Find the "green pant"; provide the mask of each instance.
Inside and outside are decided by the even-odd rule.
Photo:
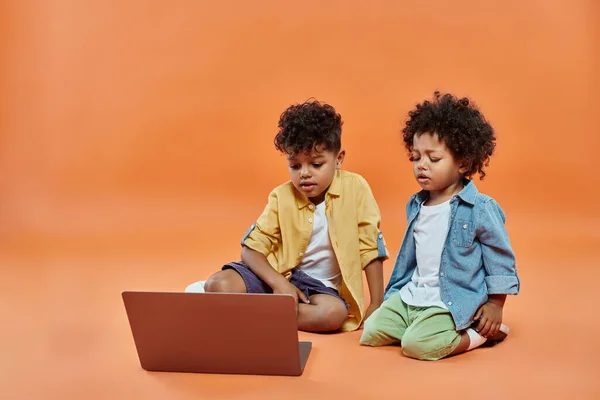
[[[400,294],[396,293],[386,300],[367,320],[364,325],[364,329],[360,340],[360,344],[372,346],[383,346],[401,343],[403,354],[409,357],[424,360],[438,360],[451,354],[460,342],[461,333],[456,330],[454,321],[449,311],[440,307],[416,307],[406,304],[401,298]]]

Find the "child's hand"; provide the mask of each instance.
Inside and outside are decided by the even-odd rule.
[[[299,300],[309,305],[310,302],[304,293],[299,289],[288,281],[284,279],[281,283],[273,287],[273,294],[289,294],[295,298],[296,304]]]
[[[479,308],[474,317],[474,320],[479,320],[476,330],[478,331],[480,335],[487,338],[496,334],[499,330],[502,320],[503,307],[492,302],[487,302]]]
[[[363,321],[363,323],[370,317],[373,312],[379,308],[380,304],[377,304],[371,303],[367,309],[366,308],[365,315]]]

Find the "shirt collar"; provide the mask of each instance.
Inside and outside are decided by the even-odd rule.
[[[474,205],[475,204],[475,200],[478,194],[478,190],[475,185],[471,180],[465,179],[463,189],[456,195],[462,200],[467,203]]]

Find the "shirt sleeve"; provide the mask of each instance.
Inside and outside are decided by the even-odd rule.
[[[520,281],[517,274],[515,256],[513,252],[505,226],[505,214],[497,202],[491,199],[483,207],[481,219],[482,223],[480,229],[479,239],[482,246],[482,252],[483,262],[486,273],[485,281],[486,283],[488,294],[517,294],[520,289]]]
[[[281,244],[281,235],[278,214],[278,200],[276,192],[272,191],[268,198],[268,202],[263,212],[255,223],[250,227],[241,240],[241,245],[259,252],[266,256],[273,251],[275,247]]]
[[[384,260],[388,258],[388,253],[380,226],[381,221],[379,208],[370,187],[365,179],[361,177],[357,197],[357,212],[358,222],[359,244],[361,263],[363,269],[371,262],[380,257]]]

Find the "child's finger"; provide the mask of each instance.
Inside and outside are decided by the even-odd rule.
[[[476,313],[474,317],[475,322],[476,321],[480,319],[481,317],[482,312],[481,308],[479,308]]]
[[[486,327],[486,321],[482,321],[480,325],[478,327],[478,332],[481,336],[485,337]]]
[[[478,318],[478,323],[476,329],[476,330],[479,334],[484,327],[486,322],[487,322],[487,318],[480,316],[480,318]]]
[[[487,337],[491,337],[492,336],[495,334],[495,326],[496,326],[494,322],[492,320],[490,323],[489,329],[487,335]]]
[[[495,323],[493,328],[493,332],[491,333],[491,337],[492,336],[496,335],[499,331],[500,325],[500,323]]]
[[[308,298],[306,296],[300,289],[296,288],[297,290],[298,296],[304,303],[309,304],[310,302]]]
[[[294,303],[296,304],[296,316],[298,316],[299,309],[298,304],[299,306],[298,302],[298,298],[297,293],[295,297],[294,294],[295,293],[289,293],[293,295],[295,299]]]
[[[480,334],[481,336],[486,337],[488,336],[492,322],[488,319],[487,318],[484,327],[481,329]]]

